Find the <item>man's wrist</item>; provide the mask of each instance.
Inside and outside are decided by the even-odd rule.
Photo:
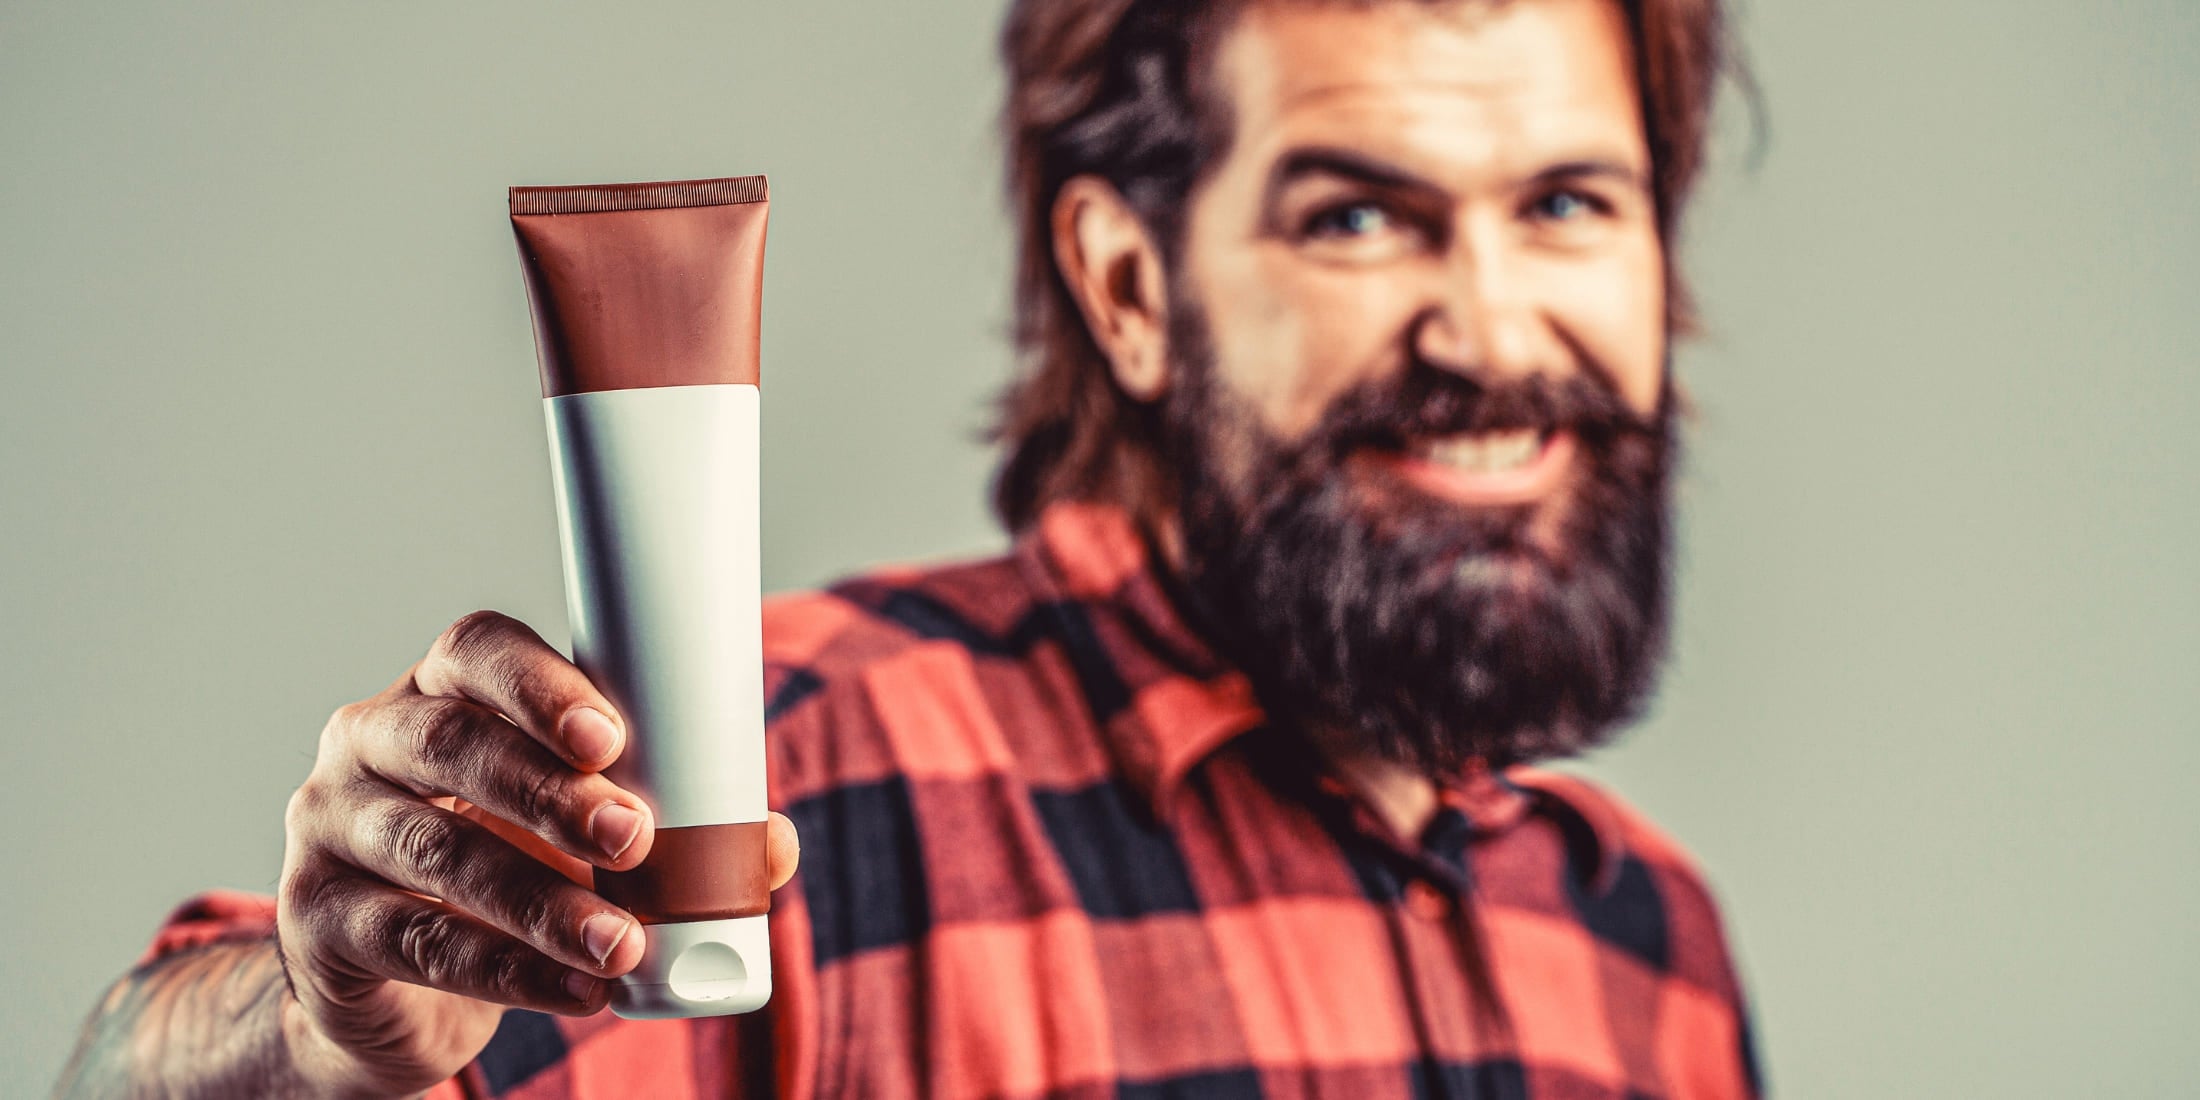
[[[366,1082],[370,1076],[359,1062],[315,1026],[292,990],[287,988],[281,993],[278,1024],[284,1051],[281,1090],[275,1095],[353,1100],[391,1100],[422,1095],[422,1091],[399,1093],[378,1090]]]

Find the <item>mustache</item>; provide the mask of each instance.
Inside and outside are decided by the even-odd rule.
[[[1361,448],[1402,451],[1435,439],[1469,433],[1525,429],[1547,433],[1565,428],[1592,446],[1608,444],[1627,435],[1654,436],[1660,433],[1666,402],[1661,399],[1659,412],[1647,417],[1634,410],[1602,377],[1590,373],[1502,375],[1487,371],[1460,372],[1415,359],[1398,375],[1363,382],[1338,397],[1302,440],[1302,450],[1335,460]]]

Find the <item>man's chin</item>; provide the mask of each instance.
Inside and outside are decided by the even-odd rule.
[[[1659,601],[1628,598],[1617,578],[1565,568],[1568,552],[1589,560],[1589,547],[1543,548],[1535,517],[1512,509],[1509,524],[1484,509],[1462,516],[1455,505],[1426,503],[1408,530],[1387,532],[1349,520],[1325,537],[1308,525],[1293,557],[1268,562],[1229,602],[1255,629],[1245,658],[1277,702],[1320,724],[1358,729],[1378,756],[1435,776],[1455,775],[1473,759],[1498,766],[1576,754],[1600,744],[1632,717],[1643,698],[1661,640]],[[1333,584],[1347,575],[1365,578],[1369,586]]]

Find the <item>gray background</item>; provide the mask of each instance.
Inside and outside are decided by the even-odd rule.
[[[769,172],[776,196],[767,292],[766,579],[802,586],[868,563],[983,551],[1000,543],[982,508],[984,401],[1005,375],[1006,246],[993,139],[995,2],[624,5],[5,4],[0,9],[0,659],[7,777],[0,1094],[43,1090],[85,1011],[176,899],[207,885],[268,888],[279,859],[281,809],[330,710],[391,680],[451,618],[481,605],[512,611],[563,644],[563,606],[530,336],[502,199],[506,185]],[[2193,578],[2200,484],[2200,204],[2200,7],[2187,0],[1756,1],[1740,14],[1773,114],[1763,166],[1745,173],[1731,132],[1689,245],[1713,331],[1682,357],[1703,409],[1687,481],[1676,659],[1653,719],[1590,765],[1698,852],[1722,893],[1752,989],[1775,1086],[1788,1097],[2177,1096],[2200,1086],[2198,807],[2185,794],[2200,759],[2200,584]]]

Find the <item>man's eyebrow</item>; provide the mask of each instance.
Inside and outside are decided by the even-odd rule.
[[[1294,149],[1279,158],[1270,173],[1266,191],[1271,199],[1293,183],[1311,176],[1332,176],[1387,190],[1405,190],[1444,194],[1445,188],[1396,165],[1347,149],[1317,146]]]
[[[1293,149],[1278,159],[1270,174],[1266,192],[1271,200],[1291,184],[1311,176],[1333,176],[1375,188],[1443,195],[1450,194],[1446,187],[1403,168],[1356,151],[1334,147],[1318,146]],[[1628,160],[1614,156],[1590,155],[1571,158],[1538,170],[1524,180],[1524,188],[1546,187],[1557,183],[1589,179],[1603,179],[1648,193],[1651,184],[1643,170]]]
[[[1616,158],[1591,156],[1573,159],[1543,168],[1528,178],[1527,187],[1534,188],[1569,181],[1601,178],[1646,192],[1650,189],[1649,181],[1642,170],[1627,161]]]

